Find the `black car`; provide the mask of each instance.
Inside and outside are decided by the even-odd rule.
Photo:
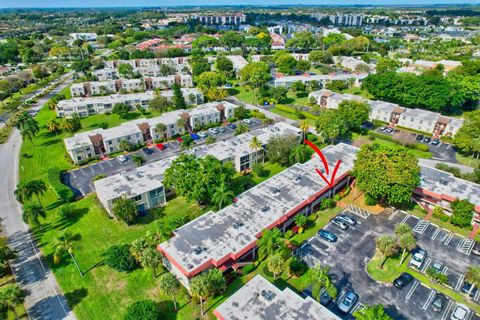
[[[437,293],[434,298],[432,302],[432,309],[436,312],[441,312],[447,303],[448,301],[447,297],[441,293]]]
[[[414,279],[414,277],[408,273],[404,272],[399,277],[395,279],[393,283],[395,287],[401,289],[411,283]]]
[[[431,142],[431,138],[429,137],[425,137],[423,140],[424,143],[430,143]]]
[[[438,145],[440,142],[440,140],[438,139],[433,139],[431,144],[434,145]]]
[[[227,127],[233,130],[237,128],[238,127],[234,124],[232,123],[228,123],[230,124],[227,124]]]
[[[142,150],[146,155],[150,155],[155,153],[154,152],[152,149],[148,148],[143,148]]]
[[[419,141],[422,141],[424,139],[424,135],[417,135],[416,139]]]
[[[476,242],[472,250],[472,253],[475,255],[480,256],[480,244],[477,242]]]
[[[463,293],[470,296],[470,297],[474,297],[476,294],[478,289],[476,288],[478,287],[473,287],[473,290],[472,288],[472,284],[468,283],[470,282],[465,281],[462,286],[461,291]]]
[[[325,291],[321,294],[320,299],[320,303],[325,306],[329,306],[332,301],[332,299],[330,295]]]

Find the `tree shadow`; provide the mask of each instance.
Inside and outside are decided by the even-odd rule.
[[[138,112],[130,112],[128,113],[121,118],[124,120],[133,120],[138,118],[141,114]]]
[[[102,266],[103,266],[105,261],[103,258],[102,260],[93,265],[89,268],[87,270],[83,271],[83,275],[85,275],[89,272],[97,267]]]
[[[299,92],[296,94],[297,98],[304,98],[308,96],[308,93],[306,92]]]
[[[177,312],[175,311],[174,306],[173,300],[163,300],[157,303],[157,304],[162,315],[161,319],[176,319],[176,314],[180,308],[177,301],[177,308],[178,308]]]
[[[249,189],[254,186],[255,186],[252,175],[240,175],[238,176],[233,178],[232,181],[232,188],[235,194],[239,194]]]
[[[235,96],[233,95],[237,95],[241,92],[239,90],[234,88],[231,88],[227,90],[229,94],[230,95]]]
[[[53,140],[49,140],[39,145],[42,146],[49,146],[57,144],[61,142],[61,139],[51,139]]]
[[[65,296],[71,308],[73,308],[81,302],[88,294],[88,289],[86,288],[82,288],[78,289],[75,289],[75,290],[71,292],[65,293]]]

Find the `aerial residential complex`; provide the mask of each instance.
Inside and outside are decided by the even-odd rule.
[[[185,88],[191,87],[193,86],[192,77],[189,75],[183,75],[175,75],[156,77],[146,77],[142,79],[122,79],[106,81],[96,81],[77,83],[73,84],[70,88],[70,90],[72,97],[80,97],[87,96],[104,95],[123,92],[128,93],[140,91],[159,89],[169,89],[175,83]]]
[[[95,189],[98,198],[108,212],[112,215],[112,209],[114,201],[123,196],[134,200],[137,206],[139,213],[162,205],[166,202],[165,193],[163,186],[163,175],[165,171],[171,164],[175,157],[171,157],[140,167],[128,172],[123,172],[94,182]],[[239,172],[251,168],[253,164],[263,162],[265,155],[264,149],[270,137],[282,135],[293,135],[298,138],[299,142],[301,138],[301,130],[282,122],[280,122],[265,128],[259,129],[237,136],[226,141],[221,141],[208,145],[197,146],[193,149],[192,153],[199,157],[203,157],[210,155],[218,159],[223,163],[232,162],[235,168]],[[257,137],[262,144],[262,148],[258,149],[253,149],[250,145],[253,137]]]
[[[297,319],[308,320],[338,320],[342,319],[310,297],[301,297],[288,287],[282,290],[271,283],[260,275],[256,276],[215,309],[212,313],[220,320],[253,319],[278,319],[293,320]]]
[[[159,245],[158,249],[164,254],[164,264],[180,281],[184,286],[189,287],[189,282],[192,277],[210,268],[215,267],[223,271],[239,268],[238,263],[252,261],[256,255],[256,242],[264,230],[277,227],[284,231],[293,223],[293,217],[298,214],[310,215],[323,198],[331,197],[349,183],[350,178],[348,174],[353,167],[353,163],[357,149],[344,143],[324,148],[323,152],[330,164],[335,164],[337,160],[341,159],[342,163],[338,171],[334,187],[330,188],[313,169],[322,167],[321,161],[316,157],[303,164],[296,164],[238,196],[233,204],[217,212],[209,212],[175,230],[174,235],[170,240]]]
[[[235,13],[213,14],[203,14],[199,13],[191,15],[191,18],[200,22],[207,25],[239,25],[246,22],[246,16],[242,13]]]
[[[112,112],[114,105],[120,103],[126,104],[135,107],[142,107],[148,110],[148,102],[155,98],[156,93],[152,91],[146,91],[148,92],[125,94],[114,94],[107,96],[101,96],[81,98],[74,98],[67,100],[60,100],[56,108],[58,117],[63,117],[70,118],[75,114],[81,117],[86,117],[95,114],[101,114],[109,112]],[[195,88],[182,88],[181,90],[187,104],[196,105],[203,102],[203,95],[201,91]],[[172,100],[174,95],[172,90],[158,92],[160,96],[166,97],[168,101]]]
[[[321,90],[309,93],[309,97],[315,100],[317,104],[324,108],[337,109],[341,102],[347,100],[351,100],[361,102],[367,102],[370,106],[370,119],[377,120],[387,123],[393,126],[397,125],[399,126],[432,134],[436,138],[443,135],[454,136],[463,124],[464,120],[460,118],[456,118],[444,116],[439,113],[421,109],[413,109],[405,108],[393,103],[378,101],[367,100],[359,96],[335,93],[329,90]]]
[[[369,75],[367,74],[350,74],[338,73],[340,74],[328,75],[309,75],[311,74],[289,76],[277,75],[273,81],[275,87],[283,86],[289,88],[290,88],[293,83],[297,82],[301,82],[307,84],[312,81],[316,81],[324,87],[328,83],[332,81],[348,81],[352,79],[355,86],[361,85],[363,79]]]
[[[73,136],[64,140],[67,151],[74,163],[81,163],[89,159],[106,155],[120,151],[119,145],[122,140],[126,140],[132,144],[140,144],[152,142],[165,137],[170,138],[205,125],[215,123],[219,123],[227,119],[234,117],[234,111],[237,106],[228,102],[224,101],[203,104],[195,108],[187,110],[177,110],[165,113],[160,116],[147,119],[139,119],[123,123],[122,125],[113,128],[105,129],[99,129],[78,133]],[[166,130],[162,137],[156,130],[156,126],[161,123],[166,126]],[[186,123],[184,128],[178,126],[178,119],[184,119]]]

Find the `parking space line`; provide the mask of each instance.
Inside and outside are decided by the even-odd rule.
[[[86,175],[86,174],[83,169],[80,169],[81,174],[84,176]]]
[[[463,253],[467,255],[470,255],[471,251],[472,251],[475,244],[475,241],[471,239],[467,238],[466,238],[462,245],[458,250]]]
[[[95,173],[94,168],[93,170],[93,165],[91,166],[89,166],[90,171],[93,173]]]
[[[433,235],[432,234],[431,240],[435,240],[437,237],[440,231],[440,228],[437,228],[437,229]]]
[[[71,171],[70,173],[72,176],[72,177],[76,179],[78,177],[75,175],[75,171]]]
[[[431,258],[427,258],[427,261],[426,262],[422,267],[420,271],[423,273],[424,273],[427,268],[428,268],[432,261],[432,259]]]
[[[474,295],[473,300],[477,302],[480,297],[480,290],[477,290],[476,294]]]
[[[460,288],[463,282],[464,276],[465,275],[461,275],[458,280],[456,285],[455,286],[455,291],[459,291]]]
[[[453,302],[450,298],[447,305],[447,306],[441,316],[441,320],[446,320],[448,316],[450,313],[450,309],[451,309],[453,305]]]
[[[104,170],[104,166],[103,168],[102,163],[99,162],[98,165],[102,170]]]
[[[462,237],[461,240],[457,245],[457,248],[456,246],[457,251],[460,251],[460,249],[463,245],[466,239],[465,237]]]
[[[389,216],[388,220],[391,220],[398,214],[399,210],[394,210],[392,214]]]
[[[442,274],[446,275],[448,270],[448,267],[446,266],[444,266],[444,268],[442,272]]]
[[[427,310],[434,296],[436,291],[432,289],[431,290],[427,299],[422,308],[423,310]]]
[[[360,302],[358,302],[352,309],[348,316],[344,319],[346,320],[352,318],[353,318],[353,314],[358,311],[361,311],[359,312],[366,310],[366,306]]]
[[[413,230],[415,232],[420,233],[418,234],[423,234],[428,227],[429,226],[429,222],[424,220],[419,220],[417,224],[415,226]]]
[[[447,237],[447,238],[444,243],[444,245],[448,245],[453,237],[453,233],[451,231],[448,236]]]
[[[113,167],[112,161],[106,161],[107,165],[111,167]]]
[[[404,299],[409,300],[420,283],[417,279],[414,284],[412,286],[407,294],[406,298]]]
[[[405,222],[412,216],[409,214],[408,213],[400,223],[401,224],[407,223]]]

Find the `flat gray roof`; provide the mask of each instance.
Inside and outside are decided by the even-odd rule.
[[[425,166],[421,166],[421,180],[420,187],[427,190],[438,194],[447,195],[461,200],[466,199],[476,206],[480,206],[480,185],[472,182],[455,177],[453,174],[434,168]]]
[[[433,123],[436,123],[441,115],[442,114],[426,110],[415,108],[417,109],[413,109],[405,108],[405,110],[401,115],[401,116],[412,117],[416,119],[427,121],[429,121]]]
[[[281,290],[260,275],[256,276],[215,309],[213,313],[217,316],[221,316],[225,320],[251,320],[255,319],[264,320],[334,320],[340,320],[340,318],[316,301],[309,297],[303,298],[287,287],[283,290]]]
[[[209,212],[175,230],[175,236],[159,246],[189,273],[212,259],[217,261],[232,253],[238,253],[243,249],[254,242],[262,231],[276,222],[288,212],[292,210],[301,203],[328,186],[316,172],[315,168],[324,168],[321,162],[317,156],[303,164],[296,164],[238,196],[235,203],[217,212]],[[337,178],[352,169],[357,148],[342,143],[337,145],[324,148],[323,152],[329,163],[332,171],[337,161],[341,158],[342,162],[337,173]]]

